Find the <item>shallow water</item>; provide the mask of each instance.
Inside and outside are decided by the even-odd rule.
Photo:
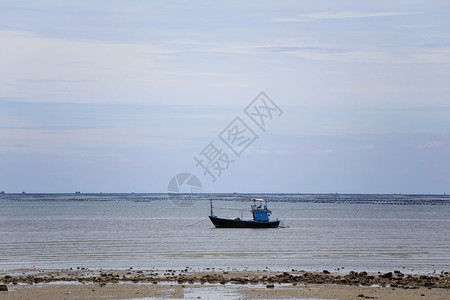
[[[88,201],[74,201],[73,196],[57,195],[43,201],[30,200],[25,197],[20,201],[3,196],[0,200],[0,270],[80,267],[114,269],[137,268],[180,269],[188,266],[198,270],[209,267],[245,269],[308,270],[373,271],[390,271],[398,269],[408,273],[420,273],[450,271],[450,205],[400,205],[333,203],[273,202],[269,204],[274,216],[282,219],[286,228],[268,229],[217,229],[209,222],[209,202],[201,200],[188,207],[179,207],[168,201],[150,201],[146,202],[118,201],[121,197],[102,195],[102,201],[82,198]],[[218,209],[222,207],[249,209],[249,202],[214,201],[215,215],[250,218],[250,213],[233,210]],[[143,196],[137,200],[149,200]]]

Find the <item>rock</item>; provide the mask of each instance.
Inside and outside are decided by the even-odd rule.
[[[392,272],[387,272],[389,273],[386,273],[382,275],[381,274],[381,278],[392,278],[393,275]]]
[[[0,291],[8,291],[7,285],[4,284],[0,284]]]
[[[350,271],[348,275],[351,277],[357,277],[358,275],[358,273],[354,271]]]
[[[323,273],[325,274],[329,274],[331,273],[327,270],[323,270]]]
[[[267,287],[265,288],[274,288],[274,284],[269,284],[265,286]]]

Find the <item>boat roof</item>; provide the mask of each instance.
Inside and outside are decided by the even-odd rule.
[[[266,201],[266,200],[258,198],[254,198],[251,200],[256,201],[262,201],[262,202]]]

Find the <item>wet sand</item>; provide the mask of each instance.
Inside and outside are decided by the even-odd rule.
[[[0,281],[9,291],[0,291],[0,299],[78,299],[82,298],[97,299],[179,298],[189,298],[256,299],[262,298],[273,299],[287,298],[296,299],[314,298],[325,299],[450,299],[450,276],[447,271],[440,274],[422,275],[403,274],[399,271],[376,274],[352,271],[346,274],[333,274],[325,270],[321,272],[308,272],[293,270],[289,272],[277,272],[268,270],[258,271],[231,271],[207,269],[200,271],[194,271],[189,268],[178,270],[115,270],[92,270],[80,268],[76,270],[67,269],[59,270],[23,270],[8,274],[0,273]]]

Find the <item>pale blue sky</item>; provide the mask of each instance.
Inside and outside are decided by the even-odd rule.
[[[0,1],[0,191],[11,192],[165,192],[170,178],[180,172],[190,172],[198,176],[206,192],[367,193],[450,193],[450,2],[440,1],[355,1]],[[240,116],[251,126],[243,110],[262,90],[283,110],[283,114],[268,124],[266,133],[256,129],[259,138],[213,183],[195,164],[194,158],[212,141],[225,149],[218,136],[235,117]]]

